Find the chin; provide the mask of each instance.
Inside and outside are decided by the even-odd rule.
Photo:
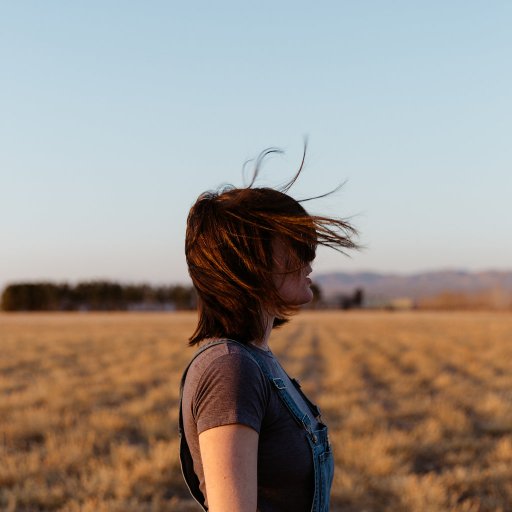
[[[290,285],[290,283],[287,283],[279,289],[279,293],[286,303],[287,303],[291,306],[299,306],[304,305],[312,301],[314,296],[309,283],[306,284],[302,283],[294,283]]]
[[[295,305],[304,305],[312,301],[313,297],[313,293],[312,292],[308,290],[308,292],[303,295],[305,296],[299,297],[301,298],[297,300],[297,304]]]

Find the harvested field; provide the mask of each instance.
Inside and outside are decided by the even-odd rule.
[[[290,374],[299,378],[304,390],[321,406],[335,452],[336,470],[332,497],[332,511],[401,512],[512,512],[512,314],[493,313],[360,312],[303,312],[283,328],[274,332],[270,345]],[[182,479],[178,459],[177,413],[179,377],[194,350],[186,348],[186,337],[193,331],[195,313],[115,313],[95,314],[0,314],[0,509],[7,511],[155,511],[199,511],[199,507],[190,499]]]

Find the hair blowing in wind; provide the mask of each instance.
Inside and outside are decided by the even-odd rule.
[[[347,250],[360,248],[354,240],[358,232],[346,219],[309,214],[301,203],[324,197],[337,191],[342,185],[325,194],[309,198],[297,200],[287,194],[303,170],[306,152],[305,144],[301,163],[293,178],[279,189],[267,187],[253,187],[265,157],[281,151],[274,148],[266,149],[257,157],[250,184],[242,189],[229,184],[215,191],[208,191],[201,194],[189,212],[186,231],[185,250],[189,273],[198,295],[198,310],[199,316],[197,328],[189,339],[191,346],[206,338],[233,337],[245,343],[262,337],[265,327],[261,321],[261,309],[271,312],[275,315],[274,328],[285,323],[299,308],[285,304],[280,297],[271,278],[273,267],[272,241],[279,239],[290,247],[288,272],[295,272],[315,259],[317,245],[324,245],[347,255]]]

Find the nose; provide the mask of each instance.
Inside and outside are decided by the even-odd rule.
[[[306,276],[307,276],[312,272],[312,268],[311,263],[307,263],[309,264],[306,267]]]

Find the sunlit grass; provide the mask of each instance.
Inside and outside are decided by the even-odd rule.
[[[321,406],[335,452],[336,470],[332,498],[334,511],[405,511],[504,512],[512,510],[512,315],[494,313],[456,313],[304,312],[272,335],[271,346],[291,375],[299,378],[304,390]],[[200,510],[189,496],[182,479],[178,459],[177,413],[179,376],[194,351],[185,347],[196,317],[194,313],[146,314],[0,314],[0,509],[10,511],[184,511]]]

